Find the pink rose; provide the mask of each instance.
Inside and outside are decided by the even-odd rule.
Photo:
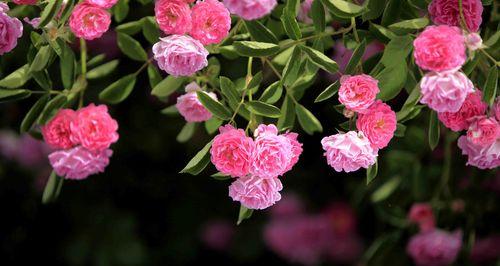
[[[421,69],[439,72],[458,69],[463,65],[466,60],[466,53],[465,40],[460,28],[443,25],[441,26],[429,26],[414,40],[414,52],[415,62]]]
[[[153,45],[154,58],[158,63],[159,68],[174,76],[190,76],[208,65],[207,57],[209,53],[200,42],[188,36],[178,35],[172,35],[164,38],[160,38],[159,42]]]
[[[230,14],[226,7],[220,2],[216,0],[205,0],[203,1],[198,1],[192,9],[192,27],[190,33],[192,37],[200,41],[203,45],[216,44],[220,43],[228,34],[231,27],[231,19]]]
[[[77,139],[72,138],[72,133],[70,125],[72,121],[74,121],[76,117],[76,111],[69,109],[61,109],[47,124],[41,127],[41,131],[45,141],[49,146],[55,149],[68,149],[73,147],[79,143]]]
[[[297,139],[299,134],[291,132],[286,132],[288,133],[283,134],[288,140],[292,146],[292,150],[291,159],[285,170],[285,172],[289,172],[298,161],[300,156],[303,151],[302,144]]]
[[[68,150],[61,150],[53,152],[49,156],[49,161],[57,175],[69,179],[81,180],[86,178],[91,175],[103,172],[109,163],[109,159],[113,153],[111,149],[106,149],[98,151],[91,151],[79,146]]]
[[[500,249],[498,248],[500,245],[500,235],[493,235],[485,238],[476,239],[476,240],[471,251],[470,258],[473,262],[479,265],[484,265],[488,263],[494,262],[500,258]]]
[[[241,129],[236,129],[230,125],[226,125],[219,128],[219,134],[214,139],[210,150],[212,163],[214,164],[218,171],[226,175],[230,175],[233,177],[244,177],[249,173],[252,162],[252,156],[255,148],[255,144],[252,138],[246,136],[244,131]]]
[[[375,148],[380,149],[386,147],[390,141],[393,137],[396,130],[397,122],[396,115],[389,105],[386,104],[379,100],[378,100],[363,113],[360,113],[358,118],[356,124],[358,130],[363,132],[370,142]]]
[[[500,96],[498,97],[497,97],[493,108],[494,108],[493,112],[494,110],[495,119],[496,117],[497,121],[500,121]]]
[[[475,145],[483,147],[487,147],[494,143],[500,136],[500,126],[497,121],[493,118],[489,118],[485,116],[481,116],[483,117],[478,117],[473,120],[468,129],[467,134],[468,141]]]
[[[472,143],[468,140],[467,136],[461,136],[458,140],[458,147],[462,150],[462,154],[468,156],[467,165],[475,166],[481,169],[493,169],[500,166],[500,139],[498,139],[492,144],[490,146],[484,147],[479,146]]]
[[[0,3],[0,56],[14,49],[17,45],[17,39],[21,37],[23,33],[23,26],[20,20],[14,17],[10,17],[6,12],[9,11],[8,5],[4,3]]]
[[[465,36],[466,45],[470,51],[474,51],[481,48],[483,46],[483,42],[481,36],[477,33],[474,32],[469,34]]]
[[[417,266],[447,266],[452,264],[455,260],[462,246],[462,233],[459,231],[452,234],[441,230],[432,230],[434,231],[420,233],[412,237],[409,242],[406,249],[408,254],[413,260]]]
[[[435,227],[435,219],[433,211],[431,206],[427,203],[416,203],[412,205],[408,215],[408,219],[413,223],[417,224],[422,232],[429,231],[433,230]]]
[[[97,105],[91,104],[77,111],[76,118],[72,121],[70,125],[72,133],[71,140],[75,143],[80,143],[83,147],[92,151],[98,151],[109,148],[111,144],[117,141],[119,137],[117,132],[118,128],[118,123],[109,115],[107,105]]]
[[[463,130],[468,129],[470,124],[471,119],[477,116],[483,115],[486,112],[488,105],[482,101],[482,93],[478,89],[473,92],[468,94],[464,102],[460,108],[457,112],[442,112],[438,113],[438,118],[444,125],[452,130],[457,132]]]
[[[159,0],[155,2],[155,8],[154,8],[156,20],[161,30],[166,34],[177,34],[181,35],[186,33],[190,31],[192,24],[191,11],[189,5],[185,1],[179,0]]]
[[[378,150],[373,148],[369,141],[362,132],[357,133],[353,131],[350,131],[346,133],[341,133],[323,138],[321,142],[325,151],[324,155],[326,156],[328,164],[338,172],[344,171],[347,172],[351,172],[356,171],[361,168],[367,168],[375,163],[378,155]]]
[[[467,76],[461,72],[446,72],[440,73],[430,72],[423,77],[420,84],[422,96],[420,102],[427,105],[432,109],[438,112],[457,112],[463,104],[468,94],[474,92],[474,86]]]
[[[341,85],[339,89],[339,101],[347,108],[351,110],[359,112],[364,110],[374,103],[376,96],[380,91],[378,87],[378,81],[370,76],[368,75],[363,74],[352,76],[346,75],[341,77],[340,82]]]
[[[231,13],[236,15],[246,20],[252,20],[259,19],[271,13],[271,11],[275,8],[277,4],[277,0],[224,0],[224,5],[228,8]]]
[[[459,27],[461,26],[461,21],[459,7],[459,0],[433,0],[428,7],[429,14],[432,20],[435,24],[442,25],[456,26]],[[483,8],[481,0],[463,0],[462,3],[464,20],[467,27],[470,31],[476,32],[478,31],[482,21],[482,16]]]
[[[84,2],[88,3],[97,7],[104,8],[104,9],[108,9],[114,6],[118,1],[119,0],[85,0]]]
[[[300,5],[300,6],[297,17],[298,20],[304,23],[309,24],[314,23],[309,15],[313,1],[314,0],[304,0]]]
[[[92,40],[101,37],[109,28],[111,22],[111,18],[110,14],[106,10],[88,3],[84,2],[76,5],[71,14],[69,21],[69,25],[71,30],[76,37],[85,39],[86,40]]]
[[[229,186],[229,195],[234,201],[238,201],[247,208],[252,209],[265,209],[271,206],[281,199],[280,191],[284,188],[278,178],[263,178],[252,175],[248,175],[237,179]]]
[[[177,98],[176,108],[178,109],[180,114],[184,117],[187,122],[200,122],[208,120],[212,117],[212,114],[202,105],[197,96],[196,91],[202,89],[194,82],[185,87],[187,93],[182,95]],[[208,94],[212,99],[217,100],[217,96],[214,93],[210,92]],[[193,90],[189,90],[189,86],[196,86],[197,88]]]
[[[38,0],[14,0],[11,2],[13,2],[18,5],[36,5]]]

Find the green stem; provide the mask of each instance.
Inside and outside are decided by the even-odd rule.
[[[487,52],[483,49],[481,49],[483,48],[479,49],[486,57],[494,63],[494,65],[499,66],[500,66],[500,62],[498,60],[497,62],[495,58],[494,58]]]
[[[275,67],[273,63],[268,58],[264,57],[263,57],[263,59],[270,67],[273,72],[280,80],[282,79],[282,75],[279,72]],[[290,90],[287,86],[283,85],[287,94],[296,105],[298,105],[299,104]]]
[[[458,1],[459,5],[460,22],[460,23],[463,30],[466,30],[464,31],[469,32],[465,19],[463,11],[463,0],[460,0]]]
[[[229,124],[234,124],[236,116],[239,110],[244,103],[244,101],[248,87],[247,87],[252,77],[252,73],[253,57],[249,57],[247,66],[247,70],[246,83],[245,88],[242,93],[241,99],[236,108],[229,122]]]
[[[82,71],[81,75],[83,79],[86,79],[87,69],[87,50],[86,41],[82,38],[80,38],[80,42],[81,62],[81,71]],[[85,90],[87,88],[83,88],[80,93],[78,109],[83,107],[83,103]]]
[[[347,33],[353,29],[353,25],[351,22],[351,25],[349,27],[340,29],[341,30],[330,32],[325,32],[306,37],[302,38],[284,45],[285,46],[281,47],[282,50],[286,49],[295,45],[306,41],[312,39],[320,38],[328,36],[338,35],[339,34],[343,34]]]
[[[138,75],[140,73],[152,62],[153,58],[149,58],[135,73],[134,71],[134,75]]]
[[[434,194],[433,201],[439,200],[440,196],[442,192],[446,193],[447,197],[451,196],[450,193],[449,186],[449,182],[451,175],[451,168],[452,158],[451,145],[454,139],[453,135],[448,132],[447,132],[445,140],[444,159],[440,185],[437,188]]]

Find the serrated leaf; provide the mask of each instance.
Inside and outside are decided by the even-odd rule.
[[[322,53],[312,48],[305,46],[301,46],[301,48],[307,55],[310,60],[316,65],[324,70],[329,72],[332,73],[336,73],[339,69],[337,63]]]
[[[299,122],[302,127],[307,133],[311,135],[315,132],[322,132],[323,130],[322,126],[319,120],[308,110],[303,106],[299,104],[295,106],[295,112],[298,118]]]
[[[273,105],[258,101],[251,101],[247,103],[246,102],[247,109],[251,112],[258,115],[274,118],[279,118],[281,115],[281,110],[274,106]]]
[[[141,61],[147,61],[148,59],[147,54],[145,51],[142,47],[140,43],[128,35],[122,33],[118,33],[117,36],[118,46],[122,52],[130,58],[134,60]]]
[[[156,22],[154,18],[154,17],[149,16],[151,17],[147,17],[143,18],[143,22],[142,29],[144,37],[152,44],[158,42],[160,36],[160,32],[159,27]]]
[[[484,88],[483,93],[483,98],[484,102],[485,102],[491,106],[494,103],[497,91],[498,83],[498,70],[497,66],[492,66],[489,71],[487,77],[486,81],[483,87]]]
[[[99,95],[100,100],[108,103],[115,104],[120,103],[128,97],[132,91],[135,85],[136,81],[136,74],[130,74],[121,78],[110,85],[103,90]]]
[[[273,43],[277,44],[278,40],[274,34],[260,22],[257,20],[254,20],[250,21],[244,21],[244,23],[253,40],[260,42],[269,43]]]
[[[46,185],[45,186],[42,197],[42,202],[43,204],[47,204],[55,201],[58,197],[60,193],[64,180],[62,177],[57,176],[55,172],[53,170],[50,175]]]
[[[439,122],[436,111],[431,111],[429,120],[428,139],[431,150],[434,150],[437,145],[438,145],[440,137],[440,127]]]
[[[187,79],[183,77],[168,76],[164,79],[154,87],[151,93],[153,95],[159,98],[165,98],[169,96],[174,92],[182,85],[184,84]]]
[[[47,65],[53,51],[49,46],[42,46],[38,51],[30,66],[29,71],[30,72],[35,72],[43,70]]]
[[[0,87],[9,88],[11,89],[20,87],[24,85],[30,78],[30,75],[28,71],[29,69],[29,65],[27,64],[20,68],[10,74],[1,80],[0,81]]]
[[[31,108],[23,119],[20,128],[20,133],[24,133],[30,130],[32,126],[39,117],[49,100],[49,95],[43,95]]]
[[[58,95],[48,102],[38,119],[37,123],[41,125],[45,125],[57,112],[60,109],[67,103],[67,97],[64,95],[60,94]]]
[[[231,118],[232,114],[228,108],[223,105],[219,102],[210,97],[206,92],[200,91],[195,92],[197,93],[198,98],[204,107],[208,110],[215,116],[223,120],[228,120]]]
[[[8,102],[11,101],[15,101],[27,98],[28,97],[31,95],[31,91],[23,89],[16,89],[12,90],[0,89],[0,103]]]
[[[297,40],[303,37],[299,26],[296,19],[296,13],[291,10],[288,8],[284,8],[281,17],[282,24],[285,31],[288,36],[292,39]],[[288,6],[288,1],[287,4]]]
[[[293,84],[298,78],[299,76],[299,72],[301,63],[302,63],[300,59],[301,55],[301,49],[297,46],[295,46],[292,53],[283,70],[282,77],[282,81],[285,86],[289,86]]]
[[[86,76],[89,80],[101,78],[106,76],[110,74],[115,70],[119,63],[119,59],[115,59],[102,65],[88,71]]]
[[[375,163],[368,168],[367,167],[366,174],[366,185],[369,185],[376,177],[378,173],[378,161],[375,162]]]
[[[181,173],[188,173],[193,175],[197,175],[202,171],[203,171],[210,161],[210,155],[209,151],[211,147],[213,140],[212,140],[203,147],[188,163],[180,172]]]
[[[229,79],[225,77],[221,76],[220,79],[220,87],[222,92],[227,98],[231,105],[237,106],[240,101],[241,99],[241,96],[236,89],[236,88],[233,82]]]
[[[259,101],[265,102],[271,104],[273,104],[277,102],[281,97],[283,92],[283,88],[280,83],[280,81],[276,81],[265,89],[261,96],[260,95]]]
[[[345,69],[345,73],[348,74],[353,74],[355,70],[355,69],[361,61],[363,55],[365,51],[366,45],[366,40],[363,40],[356,48],[353,53]]]
[[[242,56],[250,57],[269,56],[273,55],[279,51],[279,46],[275,44],[269,43],[249,41],[238,41],[233,43],[233,45],[237,53]]]
[[[322,92],[318,96],[315,100],[314,102],[316,103],[324,101],[334,96],[338,91],[340,87],[340,84],[338,80],[337,80],[329,86]]]
[[[186,123],[178,135],[177,134],[176,140],[181,143],[184,143],[188,141],[193,135],[195,131],[196,127],[196,123]]]

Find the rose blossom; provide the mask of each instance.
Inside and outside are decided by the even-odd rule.
[[[488,105],[482,101],[482,93],[478,89],[473,92],[468,94],[464,102],[460,108],[457,112],[442,112],[438,113],[438,117],[441,122],[447,127],[456,132],[463,130],[468,129],[472,118],[482,115],[486,112]]]
[[[492,144],[490,146],[484,147],[479,146],[472,143],[468,140],[467,136],[461,136],[458,140],[458,147],[462,150],[462,154],[468,156],[467,165],[475,166],[481,169],[493,169],[500,166],[500,139],[498,139]]]
[[[494,110],[493,111],[495,116],[498,122],[499,120],[500,122],[500,96],[498,97],[497,97],[493,107]]]
[[[154,8],[156,20],[161,30],[166,34],[177,34],[181,35],[190,31],[192,25],[191,10],[188,3],[184,1],[180,0],[159,0],[155,2],[155,8]]]
[[[412,222],[418,225],[420,229],[422,232],[426,231],[430,231],[434,229],[435,227],[435,219],[432,208],[429,203],[416,203],[411,206],[408,216],[408,219]]]
[[[324,155],[326,156],[328,164],[334,168],[338,172],[343,171],[348,172],[356,171],[361,168],[367,168],[375,163],[376,161],[378,150],[373,148],[369,141],[362,132],[357,133],[353,131],[350,131],[346,133],[341,133],[323,138],[321,142],[325,151]]]
[[[36,5],[38,0],[13,0],[11,1],[18,5]]]
[[[348,75],[342,76],[340,80],[339,97],[339,101],[347,108],[354,111],[363,111],[369,107],[374,102],[379,91],[378,85],[378,81],[370,76],[368,75],[362,74],[360,75],[350,76]]]
[[[221,42],[228,34],[231,27],[231,21],[230,14],[226,7],[220,2],[216,0],[205,0],[203,1],[198,1],[192,10],[192,27],[190,33],[192,37],[200,41],[203,45],[216,44]]]
[[[190,76],[208,65],[207,57],[209,53],[200,42],[189,36],[177,35],[171,35],[164,38],[160,38],[159,42],[153,45],[154,58],[158,63],[159,68],[174,76]]]
[[[69,21],[69,25],[71,30],[76,37],[85,39],[86,40],[92,40],[101,37],[109,28],[111,21],[111,17],[109,13],[104,9],[95,6],[89,3],[84,2],[76,5],[71,14]]]
[[[47,124],[41,127],[41,131],[45,141],[50,147],[57,149],[68,149],[73,147],[78,144],[78,140],[71,138],[72,132],[70,126],[71,122],[76,118],[76,111],[69,109],[61,109]]]
[[[417,266],[444,266],[451,265],[455,260],[462,245],[462,233],[459,231],[452,234],[441,230],[432,230],[434,231],[420,233],[412,237],[409,242],[406,249],[409,256],[411,256]]]
[[[432,20],[436,24],[441,25],[441,24],[460,27],[461,25],[461,19],[459,7],[459,0],[433,0],[428,7],[429,14]],[[471,31],[475,32],[479,30],[480,25],[482,21],[482,16],[483,8],[481,0],[463,0],[462,2],[463,14],[466,26]]]
[[[255,144],[252,138],[246,136],[244,131],[241,129],[237,129],[230,125],[226,125],[219,128],[219,134],[214,139],[210,151],[212,162],[215,166],[222,174],[229,175],[233,177],[242,177],[248,175],[252,162],[252,156],[255,148]]]
[[[49,160],[56,174],[67,179],[74,179],[79,180],[84,179],[93,174],[104,172],[104,170],[109,163],[109,159],[113,153],[111,149],[106,149],[98,151],[91,151],[80,146],[67,150],[61,150],[53,152],[49,156]]]
[[[483,46],[483,42],[481,36],[477,33],[474,32],[469,34],[465,37],[466,44],[469,50],[474,51],[481,48]]]
[[[358,118],[356,124],[358,130],[363,132],[373,146],[379,149],[386,147],[390,141],[393,137],[396,130],[397,121],[395,112],[391,108],[390,106],[378,100],[363,113],[360,113]]]
[[[456,112],[460,109],[468,94],[474,92],[474,86],[467,76],[461,72],[448,72],[440,73],[430,72],[423,77],[420,84],[422,96],[420,102],[428,105],[432,109],[438,112]]]
[[[483,117],[478,117],[473,120],[467,132],[467,137],[469,141],[473,144],[483,147],[489,146],[496,141],[496,140],[500,135],[500,127],[497,121],[493,118],[489,118],[485,116],[481,116]]]
[[[102,7],[100,8],[108,9],[114,6],[118,1],[119,0],[85,0],[85,2],[86,2],[93,5],[97,7]]]
[[[80,143],[83,147],[92,151],[97,151],[109,148],[111,144],[117,141],[119,137],[117,132],[118,128],[118,123],[109,115],[107,105],[97,105],[91,104],[77,111],[75,119],[71,122],[70,126],[72,131],[71,140],[76,143]]]
[[[186,86],[186,94],[181,95],[177,99],[176,107],[181,115],[184,117],[187,122],[200,122],[204,121],[209,120],[212,116],[211,112],[206,109],[201,103],[198,98],[196,91],[201,90],[201,88],[194,82]],[[212,92],[207,93],[212,99],[217,100],[217,96]]]
[[[417,37],[413,43],[414,47],[414,51],[415,63],[421,68],[425,70],[440,72],[450,70],[457,70],[463,65],[466,60],[466,53],[465,40],[460,28],[443,25],[441,26],[429,26]]]
[[[224,5],[228,8],[231,13],[236,15],[246,20],[252,20],[259,19],[271,13],[277,4],[277,0],[224,0]]]
[[[314,0],[306,0],[300,4],[300,8],[299,8],[297,17],[299,21],[303,22],[304,23],[309,24],[313,23],[313,22],[309,15],[313,1]]]
[[[292,146],[292,154],[291,159],[285,170],[285,172],[287,172],[291,170],[294,165],[298,162],[300,156],[303,151],[302,144],[297,139],[299,134],[291,132],[286,132],[288,133],[283,134],[289,141]]]
[[[23,33],[23,26],[20,20],[14,17],[10,17],[6,12],[10,10],[6,3],[0,3],[0,56],[8,52],[9,52],[17,46],[17,39],[21,37]]]
[[[280,191],[282,190],[283,186],[278,178],[263,178],[253,175],[248,175],[237,179],[229,186],[229,195],[234,201],[238,201],[247,208],[252,209],[265,209],[273,205],[281,199]]]

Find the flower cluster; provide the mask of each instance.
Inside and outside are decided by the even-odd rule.
[[[20,20],[14,17],[10,17],[7,13],[9,11],[9,7],[6,3],[0,2],[0,55],[2,55],[9,52],[17,46],[17,39],[21,37],[23,33],[23,26]]]
[[[220,173],[237,178],[229,188],[229,195],[236,201],[240,201],[242,205],[250,209],[265,209],[281,199],[279,192],[283,187],[278,177],[288,171],[294,166],[302,152],[302,144],[298,142],[296,133],[292,133],[278,134],[278,129],[273,125],[265,125],[261,124],[254,132],[255,139],[248,137],[242,129],[237,129],[228,124],[219,128],[220,133],[214,138],[210,152],[212,162]]]
[[[117,122],[109,115],[107,106],[103,105],[96,106],[92,104],[77,111],[69,109],[61,109],[46,125],[42,126],[41,130],[45,141],[51,148],[56,150],[49,155],[49,161],[57,174],[68,179],[84,179],[91,175],[102,172],[109,163],[109,159],[112,155],[111,144],[117,141],[119,137],[117,132],[118,126]]]
[[[107,32],[111,23],[111,15],[107,10],[117,3],[117,0],[85,0],[75,6],[69,19],[69,27],[76,37],[85,39],[86,40],[93,40],[101,37],[106,32]]]

